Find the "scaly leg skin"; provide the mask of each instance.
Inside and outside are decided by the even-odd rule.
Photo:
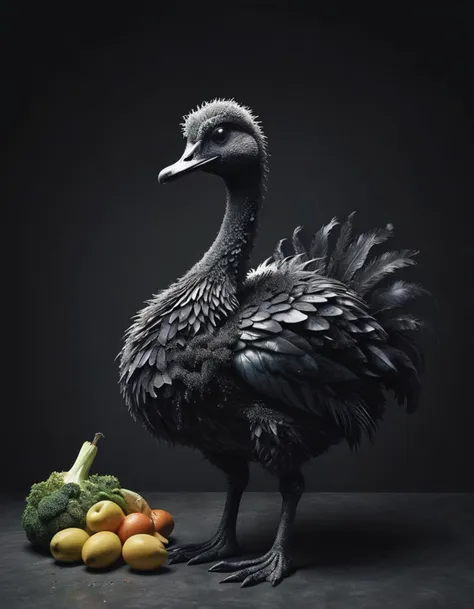
[[[236,522],[242,494],[248,484],[249,472],[248,464],[245,460],[225,455],[210,455],[209,460],[226,473],[228,487],[225,506],[219,526],[214,536],[208,541],[202,543],[188,544],[183,544],[170,549],[168,564],[187,562],[188,565],[199,564],[240,554],[236,536]]]
[[[241,587],[249,586],[268,581],[274,586],[278,585],[282,579],[293,571],[292,561],[288,551],[289,537],[294,520],[297,506],[304,490],[305,482],[300,470],[287,474],[281,475],[279,487],[282,498],[281,518],[276,536],[272,547],[267,553],[260,557],[253,559],[234,562],[222,561],[211,567],[209,571],[226,572],[236,572],[221,581],[221,583],[234,582],[242,582]]]

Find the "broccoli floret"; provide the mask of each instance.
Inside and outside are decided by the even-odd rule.
[[[50,494],[43,497],[37,507],[38,516],[42,521],[47,522],[60,515],[67,507],[69,500],[68,496],[61,491],[63,490],[57,490]]]
[[[61,488],[64,484],[64,472],[52,472],[47,480],[32,485],[27,500],[28,504],[31,505],[37,506],[43,497]]]
[[[95,485],[99,483],[104,492],[109,492],[113,493],[121,490],[119,481],[116,476],[110,475],[100,475],[94,474],[88,477],[87,482],[91,485]]]
[[[53,522],[49,524],[49,530],[52,535],[51,539],[58,531],[72,527],[77,528],[85,528],[86,522],[86,518],[85,514],[79,516],[79,519],[70,513],[66,510],[55,518]],[[48,544],[49,547],[49,541]]]
[[[84,488],[95,495],[97,493],[97,489],[100,489],[98,493],[99,500],[109,500],[118,504],[125,513],[127,510],[127,505],[122,493],[119,480],[115,476],[107,475],[99,476],[101,475],[94,474],[89,477],[87,481],[85,481]]]
[[[86,524],[86,516],[88,508],[84,514],[84,503],[76,499],[72,499],[68,504],[67,509],[67,513],[78,522],[82,523],[78,528],[85,528]],[[89,500],[86,505],[87,505],[91,502]],[[95,501],[92,498],[91,501]],[[90,504],[94,506],[94,503]]]
[[[52,537],[59,531],[69,527],[85,528],[87,511],[96,503],[104,499],[116,502],[126,513],[126,503],[121,491],[119,480],[113,476],[88,475],[91,466],[97,452],[96,443],[103,434],[96,434],[93,443],[85,442],[73,466],[69,472],[53,472],[46,481],[33,484],[26,500],[26,506],[22,518],[22,524],[28,539],[33,545],[48,548]]]
[[[62,486],[61,490],[62,494],[66,496],[69,499],[76,499],[80,496],[81,492],[81,487],[79,484],[73,483],[67,483]]]
[[[33,505],[27,505],[22,516],[22,525],[26,533],[28,540],[34,545],[46,545],[39,543],[39,540],[44,540],[48,538],[48,528],[47,523],[41,521],[38,515],[36,507]]]

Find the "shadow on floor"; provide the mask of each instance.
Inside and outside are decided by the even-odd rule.
[[[292,538],[292,552],[295,564],[299,569],[312,567],[325,568],[351,566],[366,566],[397,562],[406,564],[414,561],[417,554],[436,547],[441,549],[453,541],[451,532],[431,524],[405,518],[380,521],[358,516],[351,519],[323,521],[308,518],[298,521]],[[276,530],[267,523],[263,523],[254,534],[247,529],[240,537],[242,550],[246,556],[262,554],[270,548]]]
[[[51,557],[51,554],[49,549],[33,546],[29,543],[24,542],[24,549],[25,551],[33,556],[43,557]]]
[[[412,515],[404,513],[385,513],[375,518],[372,514],[352,514],[349,519],[346,514],[339,513],[330,517],[312,514],[300,514],[297,518],[292,539],[292,555],[297,569],[344,567],[382,566],[386,564],[394,564],[407,565],[420,560],[420,554],[436,550],[445,553],[447,547],[455,547],[453,528],[449,526],[449,517],[444,525],[424,517],[415,511]],[[250,523],[239,522],[238,533],[243,558],[258,556],[268,551],[272,544],[278,524],[277,514],[270,517],[254,520]],[[188,540],[186,535],[177,537],[173,535],[168,548],[187,542],[205,541],[194,537]],[[30,544],[25,544],[26,552],[50,557],[49,551],[32,548]]]

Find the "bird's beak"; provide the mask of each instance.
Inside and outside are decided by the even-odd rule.
[[[205,158],[201,158],[195,155],[199,149],[201,142],[199,141],[193,144],[188,143],[182,156],[178,161],[162,170],[158,176],[158,182],[163,183],[168,182],[182,175],[193,171],[219,158],[218,156],[214,156]]]

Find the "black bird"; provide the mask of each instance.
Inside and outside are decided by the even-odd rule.
[[[248,482],[249,462],[258,462],[278,479],[282,497],[281,520],[271,549],[259,558],[234,562],[221,561],[209,570],[235,572],[222,581],[242,582],[244,586],[268,580],[275,586],[292,570],[288,541],[297,506],[305,488],[300,466],[344,440],[356,449],[364,433],[372,438],[385,409],[387,391],[391,391],[410,413],[417,407],[423,356],[412,335],[422,323],[401,307],[423,291],[419,285],[399,280],[383,285],[383,280],[396,270],[414,264],[415,250],[387,251],[369,259],[371,248],[384,242],[392,235],[392,225],[352,236],[352,213],[341,226],[336,240],[330,248],[330,233],[338,223],[335,219],[316,232],[309,247],[304,247],[299,226],[292,235],[292,254],[285,257],[282,239],[272,255],[255,270],[249,270],[249,259],[254,242],[267,171],[267,147],[261,126],[249,109],[229,99],[207,102],[184,118],[183,131],[187,142],[183,157],[159,173],[159,182],[166,182],[198,168],[223,178],[227,192],[225,213],[218,235],[205,255],[180,279],[148,300],[127,331],[120,357],[120,388],[131,415],[142,422],[155,438],[197,449],[226,475],[228,488],[222,519],[213,538],[203,543],[179,545],[170,551],[170,562],[202,563],[237,555],[236,522],[241,496]]]

